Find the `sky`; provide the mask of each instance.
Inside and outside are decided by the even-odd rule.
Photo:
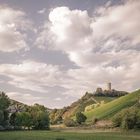
[[[126,91],[130,92],[140,88],[140,24],[140,0],[23,0],[0,0],[0,90],[5,92],[11,98],[30,105],[37,103],[42,104],[50,108],[60,108],[69,105],[81,97],[87,91],[93,93],[98,86],[106,90],[106,83],[111,82],[113,89]]]

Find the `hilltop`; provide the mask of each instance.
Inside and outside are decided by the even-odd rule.
[[[98,87],[93,93],[89,93],[87,92],[79,99],[73,103],[69,106],[65,107],[61,109],[53,109],[50,113],[50,119],[52,124],[56,124],[61,123],[67,118],[71,118],[74,117],[77,112],[85,112],[90,111],[101,106],[122,96],[124,96],[128,94],[128,92],[115,90],[116,89],[112,89],[111,84],[112,83],[107,83],[106,87],[107,88],[103,90],[101,87]]]
[[[101,97],[96,96],[92,93],[90,93],[86,92],[84,96],[83,96],[75,102],[73,103],[69,106],[65,107],[61,109],[56,109],[52,110],[52,113],[51,111],[50,116],[52,123],[57,123],[62,121],[62,119],[69,118],[75,116],[76,113],[79,112],[84,112],[86,108],[87,107],[94,104],[98,104],[98,105],[102,103],[106,103],[111,101],[117,98],[115,97],[109,97],[99,96]]]
[[[137,90],[137,91],[130,93],[127,95],[120,97],[119,98],[114,100],[99,107],[93,109],[89,111],[83,113],[87,116],[87,120],[88,122],[92,121],[93,118],[104,119],[108,119],[110,118],[117,113],[123,109],[126,108],[130,107],[136,104],[136,103],[139,99],[140,95],[140,90]]]

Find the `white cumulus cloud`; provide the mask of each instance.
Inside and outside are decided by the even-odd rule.
[[[27,49],[28,47],[26,40],[27,35],[25,31],[30,28],[31,28],[31,22],[26,18],[26,14],[22,11],[13,9],[8,7],[2,6],[0,6],[0,39],[0,51],[3,52],[12,52],[17,51],[21,49]]]
[[[111,6],[110,2],[103,6],[96,9],[93,16],[89,16],[87,11],[77,10],[72,10],[67,7],[59,7],[55,8],[50,12],[49,17],[49,23],[47,20],[44,24],[43,30],[38,37],[36,42],[39,47],[46,48],[44,47],[54,50],[60,50],[67,54],[68,58],[81,68],[68,70],[68,75],[76,80],[72,80],[74,89],[79,89],[79,93],[81,89],[90,89],[99,83],[99,84],[103,85],[104,82],[111,81],[113,82],[115,87],[117,88],[131,91],[139,87],[138,81],[140,81],[139,74],[140,46],[140,34],[139,36],[140,28],[140,1],[136,0],[127,0],[129,1],[124,1],[120,4]],[[66,81],[69,83],[66,87],[71,85],[70,80]]]

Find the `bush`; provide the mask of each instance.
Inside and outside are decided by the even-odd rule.
[[[116,127],[120,127],[127,130],[129,129],[140,128],[140,111],[137,107],[133,107],[128,109],[123,110],[119,113],[114,116],[112,122],[113,120],[113,126]]]
[[[6,130],[5,129],[1,124],[0,126],[0,131]]]
[[[93,118],[92,121],[93,126],[94,125],[94,123],[95,125],[98,120],[98,118]]]
[[[49,129],[49,120],[48,113],[47,112],[39,111],[39,113],[38,111],[36,115],[33,119],[33,121],[34,129],[38,130],[42,130]]]
[[[9,125],[7,125],[6,127],[5,125],[5,130],[14,130],[14,127]]]
[[[137,117],[136,126],[134,127],[139,128],[140,128],[140,110],[137,114]]]
[[[64,122],[65,126],[69,127],[73,127],[76,126],[76,122],[72,119],[67,118],[67,119],[64,120]]]
[[[136,116],[137,112],[135,111],[130,110],[130,112],[126,112],[126,113],[123,118],[122,121],[121,127],[124,129],[133,129],[135,127],[137,120]]]
[[[113,120],[113,126],[116,127],[120,127],[122,122],[123,112],[121,112],[117,114],[113,117],[112,122]]]
[[[31,114],[28,112],[21,112],[19,116],[20,118],[19,117],[20,121],[21,119],[20,126],[24,127],[24,130],[27,126],[28,128],[32,126],[32,121]]]
[[[86,121],[87,118],[83,113],[79,112],[77,113],[76,114],[76,122],[79,124],[81,124]]]
[[[4,119],[4,115],[2,110],[0,110],[0,126],[2,124]]]

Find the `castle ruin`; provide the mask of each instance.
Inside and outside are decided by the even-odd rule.
[[[111,83],[109,83],[111,82],[107,83],[107,89],[105,90],[111,91]]]

